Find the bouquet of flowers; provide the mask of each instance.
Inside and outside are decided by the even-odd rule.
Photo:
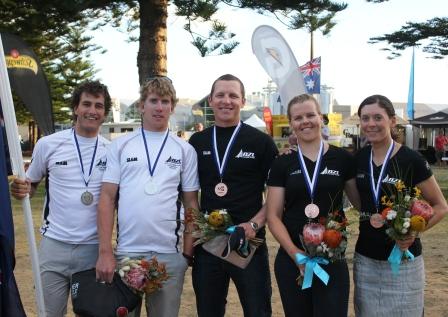
[[[415,187],[411,189],[410,188],[406,188],[403,182],[399,180],[395,184],[396,193],[388,197],[383,195],[381,199],[382,204],[387,206],[381,213],[383,219],[387,227],[386,234],[390,237],[395,240],[403,239],[410,235],[416,236],[425,229],[428,221],[433,215],[432,207],[425,201],[420,199],[421,192],[419,188]]]
[[[388,206],[380,213],[387,228],[385,233],[394,240],[404,239],[410,236],[416,237],[421,232],[425,230],[427,223],[434,213],[432,207],[425,201],[420,199],[421,192],[419,188],[406,188],[403,182],[400,180],[395,183],[395,193],[389,196],[382,196],[381,199],[382,204]],[[394,274],[398,274],[400,265],[403,259],[408,259],[413,260],[414,256],[409,250],[401,250],[396,243],[388,259]]]
[[[322,257],[332,262],[339,260],[344,259],[347,245],[347,238],[349,234],[347,230],[348,223],[347,218],[338,211],[334,211],[329,213],[327,217],[320,216],[318,223],[310,223],[304,226],[302,235],[301,236],[301,240],[307,254],[311,257]]]
[[[168,280],[169,277],[166,271],[165,264],[159,263],[155,257],[149,260],[141,259],[133,259],[126,257],[121,260],[118,264],[118,272],[124,283],[135,292],[141,295],[146,294],[151,294],[163,287],[162,282]]]
[[[302,285],[302,290],[311,286],[313,272],[327,285],[330,276],[318,265],[344,259],[347,245],[347,238],[349,234],[347,229],[348,223],[347,218],[337,210],[329,213],[327,217],[320,217],[318,223],[309,223],[304,226],[300,239],[307,255],[300,254],[296,254],[296,263],[301,264],[305,264],[305,273],[297,278],[298,285]]]
[[[198,239],[194,242],[194,246],[201,244],[210,240],[220,235],[228,233],[225,231],[233,225],[232,221],[230,216],[225,209],[213,210],[209,213],[203,213],[196,209],[192,208],[188,208],[186,211],[185,222],[193,224],[192,236]]]

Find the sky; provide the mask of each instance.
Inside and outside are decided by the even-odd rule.
[[[369,38],[398,30],[407,22],[422,22],[448,12],[448,2],[444,0],[393,0],[380,4],[367,3],[363,0],[347,0],[348,8],[336,16],[336,24],[329,36],[322,36],[321,32],[316,32],[314,42],[314,55],[322,58],[321,83],[333,88],[333,96],[339,104],[357,106],[366,97],[373,94],[383,94],[394,102],[407,102],[412,49],[402,50],[402,56],[392,60],[387,59],[388,53],[381,50],[386,44],[368,44]],[[253,31],[260,25],[269,25],[277,29],[284,37],[293,51],[299,64],[302,65],[310,59],[310,35],[304,30],[290,30],[272,16],[262,16],[252,11],[223,7],[217,17],[226,22],[230,31],[236,33],[236,39],[241,44],[229,55],[201,57],[191,42],[190,34],[183,30],[184,20],[170,13],[168,19],[168,76],[172,79],[179,98],[201,99],[209,92],[212,82],[222,74],[230,73],[239,77],[245,85],[247,93],[260,92],[267,84],[269,77],[252,52],[251,39]],[[101,55],[95,53],[93,57],[95,65],[99,71],[96,76],[108,86],[112,96],[127,103],[138,98],[138,73],[136,63],[138,43],[127,43],[127,36],[110,27],[106,27],[94,33],[94,42],[107,49],[107,53]],[[448,104],[448,97],[446,93],[448,80],[448,58],[440,60],[431,59],[429,55],[416,48],[415,53],[415,101],[430,104]]]

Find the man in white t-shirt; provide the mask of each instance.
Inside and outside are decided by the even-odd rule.
[[[184,233],[182,223],[183,215],[182,202],[184,207],[198,208],[197,194],[199,187],[197,171],[197,155],[192,146],[169,131],[168,123],[177,101],[175,89],[168,77],[154,77],[141,87],[139,107],[142,117],[142,128],[114,140],[107,151],[108,166],[103,177],[103,182],[98,209],[98,229],[100,241],[99,257],[96,267],[98,280],[111,282],[116,265],[116,260],[125,257],[151,258],[155,256],[159,262],[165,263],[169,279],[164,283],[162,288],[146,298],[146,310],[148,315],[162,317],[174,317],[178,316],[185,272],[193,251],[191,234]],[[117,244],[115,257],[111,243],[116,199],[119,192],[118,207]],[[137,317],[140,313],[140,306],[134,311]],[[179,193],[183,202],[179,201]]]
[[[74,127],[39,139],[34,149],[31,163],[26,174],[27,180],[15,179],[11,186],[11,194],[18,199],[22,199],[28,194],[33,195],[40,181],[45,178],[45,188],[46,192],[43,211],[42,237],[39,250],[39,262],[47,317],[60,317],[66,314],[71,277],[73,273],[94,267],[98,254],[98,241],[96,221],[96,212],[103,173],[106,167],[106,147],[110,142],[97,134],[111,107],[111,99],[106,86],[96,81],[82,83],[73,93],[71,104],[74,116]]]

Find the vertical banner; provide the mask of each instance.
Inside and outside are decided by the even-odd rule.
[[[410,76],[407,106],[407,112],[408,120],[413,120],[414,118],[414,70],[415,54],[414,49],[413,47],[411,65]]]
[[[280,114],[284,114],[289,101],[295,96],[302,94],[306,92],[303,76],[299,69],[296,59],[291,49],[288,44],[279,32],[275,29],[267,25],[263,25],[256,28],[252,36],[252,49],[257,58],[267,73],[276,84],[279,92],[283,109]]]
[[[6,61],[10,83],[11,87],[30,112],[41,130],[46,135],[54,132],[54,127],[52,105],[48,83],[44,73],[37,57],[31,48],[19,37],[11,34],[1,32],[1,37],[3,41],[4,53]]]

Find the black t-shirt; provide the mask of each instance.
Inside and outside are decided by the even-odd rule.
[[[213,148],[213,126],[191,136],[190,143],[196,150],[198,157],[198,168],[201,191],[201,210],[208,211],[223,208],[227,210],[235,224],[249,221],[262,207],[262,194],[269,169],[278,152],[277,148],[270,136],[252,127],[242,123],[241,127],[228,154],[227,163],[223,175],[222,182],[228,186],[228,193],[223,197],[218,197],[215,193],[215,186],[221,181],[218,169],[214,159]],[[225,128],[217,127],[217,146],[221,164],[228,143],[236,126]]]
[[[385,195],[389,196],[395,192],[395,183],[399,180],[403,181],[406,187],[410,188],[429,178],[432,174],[429,165],[421,155],[405,146],[401,146],[397,153],[390,159],[381,182],[380,197]],[[359,229],[360,233],[358,239],[355,250],[362,255],[378,260],[387,260],[395,243],[385,232],[386,226],[376,229],[371,226],[368,219],[361,218]],[[370,160],[371,146],[367,146],[359,151],[356,156],[357,164],[357,186],[361,199],[361,213],[369,215],[375,213],[376,209],[370,183]],[[412,246],[408,249],[416,256],[420,255],[422,250],[420,239],[416,239]],[[382,166],[373,165],[374,180],[376,185]],[[380,204],[379,213],[386,207]]]
[[[305,175],[302,173],[297,152],[293,151],[292,153],[280,156],[275,160],[270,171],[267,186],[281,187],[285,187],[285,205],[282,220],[294,244],[302,248],[299,235],[301,235],[303,230],[303,226],[309,222],[304,212],[305,206],[312,202],[305,182]],[[354,178],[356,174],[354,157],[346,151],[340,148],[330,145],[327,152],[323,155],[314,195],[314,202],[319,208],[319,216],[327,216],[330,211],[338,210],[343,214],[342,205],[342,200],[344,187],[347,180]],[[316,163],[304,157],[305,164],[311,179],[313,174]],[[317,221],[319,217],[314,220]]]

